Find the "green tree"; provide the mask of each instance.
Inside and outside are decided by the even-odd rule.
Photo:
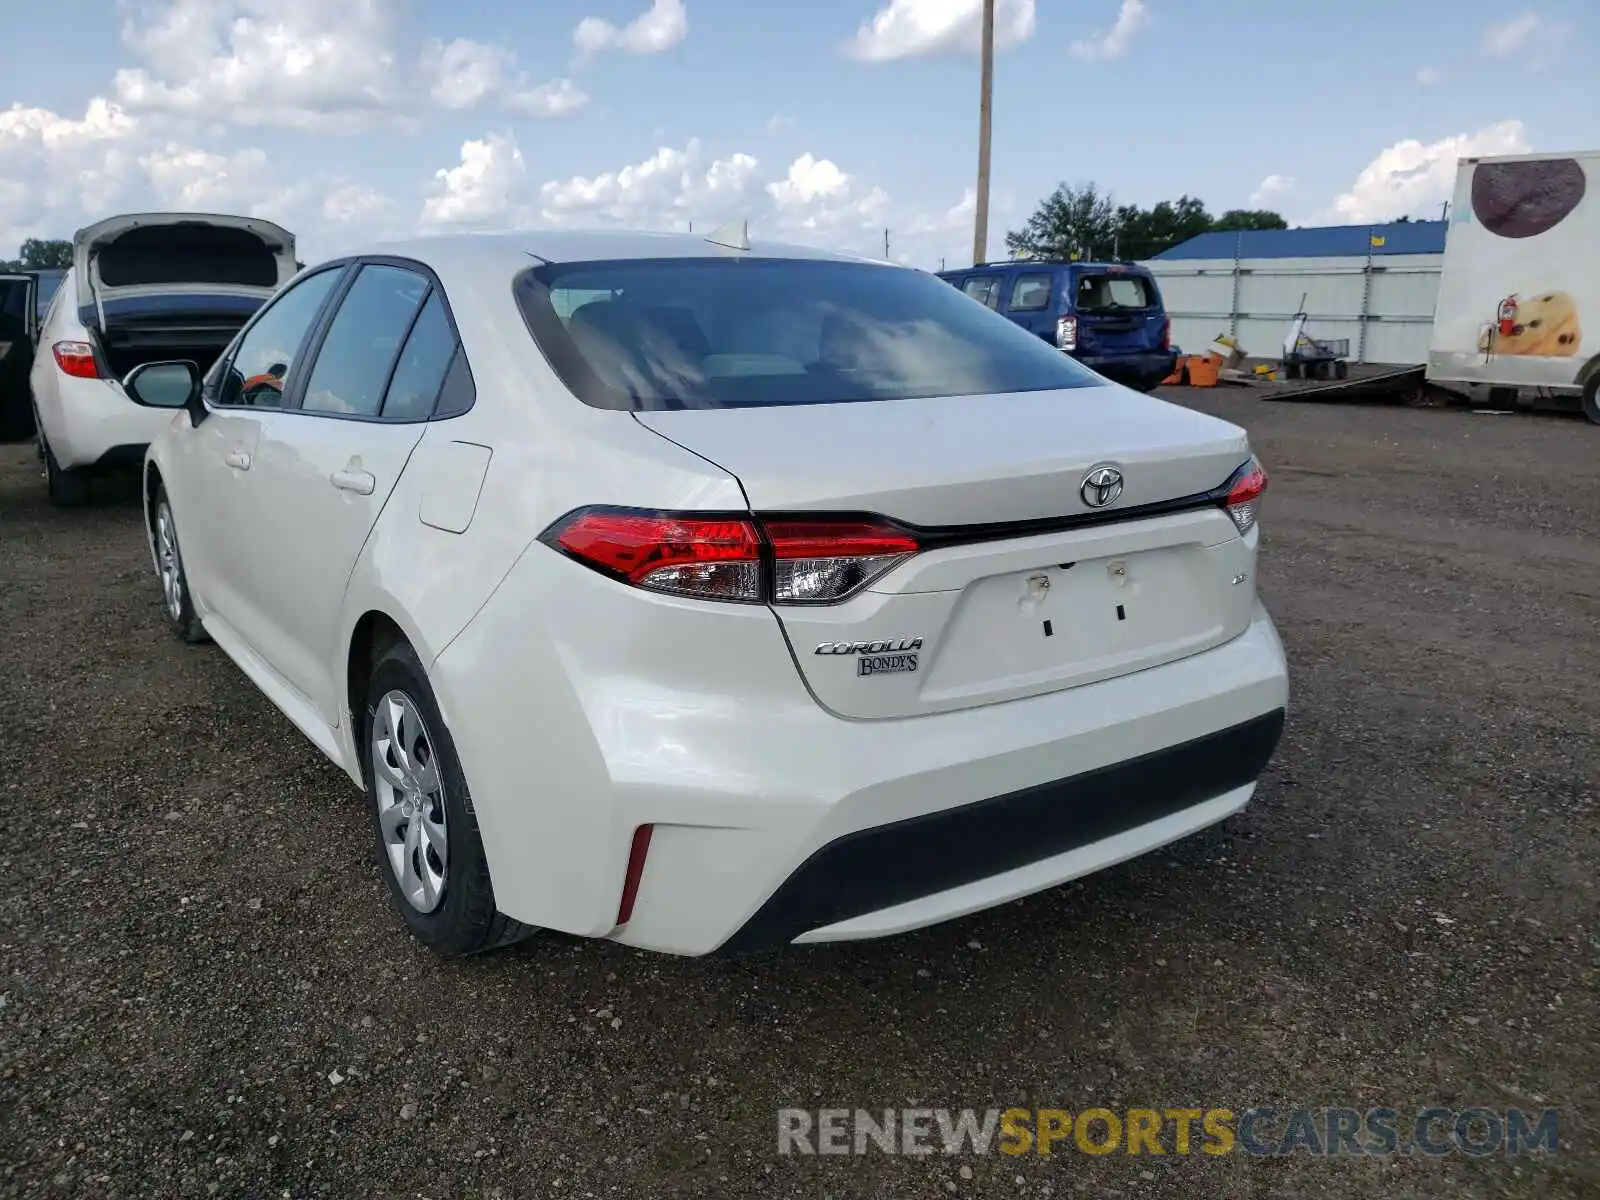
[[[1039,205],[1022,229],[1006,234],[1006,243],[1013,253],[1057,259],[1118,257],[1127,260],[1148,259],[1205,232],[1288,228],[1280,214],[1263,210],[1230,210],[1213,219],[1200,199],[1183,194],[1175,201],[1161,201],[1148,210],[1135,205],[1115,206],[1111,196],[1090,183],[1073,186],[1063,183]]]
[[[70,269],[73,262],[73,242],[66,240],[27,239],[21,245],[18,259],[0,261],[0,267],[12,271],[26,271],[56,269]]]
[[[1039,206],[1021,230],[1009,232],[1005,236],[1008,248],[1016,255],[1067,260],[1110,254],[1116,237],[1117,214],[1109,195],[1102,195],[1093,183],[1075,186],[1062,183]]]
[[[1246,210],[1235,209],[1224,212],[1213,224],[1212,230],[1221,231],[1278,230],[1288,228],[1287,223],[1281,215],[1267,210]]]

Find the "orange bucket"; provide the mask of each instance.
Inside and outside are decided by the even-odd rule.
[[[1221,360],[1218,356],[1207,356],[1191,356],[1188,360],[1188,375],[1190,387],[1215,387],[1219,380]]]

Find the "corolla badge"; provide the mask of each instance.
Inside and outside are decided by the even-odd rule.
[[[1092,508],[1102,508],[1116,501],[1122,493],[1124,486],[1124,480],[1121,470],[1104,464],[1091,469],[1080,485],[1080,494],[1085,504]]]

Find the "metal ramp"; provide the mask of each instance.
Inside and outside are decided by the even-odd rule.
[[[1396,400],[1414,393],[1425,384],[1426,366],[1416,365],[1385,370],[1371,374],[1358,374],[1346,379],[1329,382],[1289,383],[1261,387],[1262,400],[1277,401],[1365,401]]]

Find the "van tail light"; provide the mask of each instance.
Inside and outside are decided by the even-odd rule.
[[[1077,320],[1075,316],[1062,316],[1057,319],[1056,330],[1056,343],[1059,349],[1066,351],[1073,351],[1077,349]]]
[[[1168,352],[1171,348],[1171,320],[1169,316],[1163,318],[1161,329],[1159,348],[1162,352]]]
[[[95,354],[93,345],[85,341],[68,340],[54,343],[52,350],[57,366],[68,376],[86,379],[103,379]]]
[[[597,507],[577,510],[550,526],[540,540],[577,561],[630,586],[687,597],[743,603],[833,604],[855,594],[918,551],[916,538],[887,522],[865,518],[777,517],[762,522],[747,515],[679,514]]]
[[[1268,485],[1268,477],[1259,460],[1253,456],[1238,469],[1225,485],[1226,492],[1223,504],[1242,536],[1247,533],[1257,524],[1257,504]]]

